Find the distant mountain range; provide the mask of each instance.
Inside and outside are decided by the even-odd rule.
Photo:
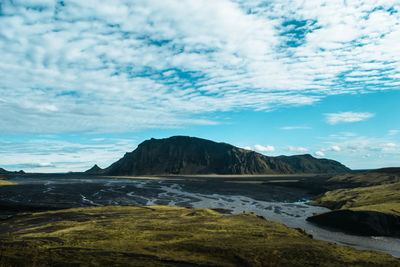
[[[173,136],[173,137],[162,139],[152,139],[144,141],[133,151],[125,154],[122,158],[111,165],[108,168],[102,169],[95,165],[85,173],[93,174],[116,175],[135,175],[188,174],[285,174],[308,173],[346,173],[351,170],[337,161],[326,159],[317,159],[308,154],[303,155],[270,157],[253,151],[242,149],[226,143],[219,143],[195,137],[181,136]]]
[[[18,171],[19,172],[15,171],[14,172],[12,171],[8,171],[2,168],[0,168],[0,174],[22,174],[26,173],[22,170]]]

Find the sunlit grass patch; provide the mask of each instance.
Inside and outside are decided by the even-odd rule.
[[[327,192],[322,196],[309,203],[312,205],[324,206],[333,209],[343,209],[364,210],[368,210],[397,215],[400,215],[400,183],[396,183],[392,184],[386,184],[382,185],[358,188],[350,189],[340,189]]]
[[[1,254],[0,265],[14,264],[31,265],[54,265],[66,263],[85,265],[96,265],[173,266],[185,264],[199,264],[216,266],[275,266],[297,266],[308,265],[341,266],[355,265],[364,266],[380,264],[399,264],[398,260],[384,253],[357,250],[353,248],[343,247],[330,243],[312,239],[301,231],[289,228],[279,223],[273,223],[252,214],[222,215],[216,211],[205,209],[192,209],[162,206],[132,207],[109,206],[105,207],[80,208],[31,214],[21,214],[0,222],[0,248]]]
[[[2,178],[0,178],[0,186],[16,185],[18,184],[16,183],[5,180],[2,180]]]

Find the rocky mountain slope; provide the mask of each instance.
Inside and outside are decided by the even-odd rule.
[[[151,139],[143,142],[133,151],[124,155],[125,156],[105,169],[95,168],[88,171],[93,173],[111,175],[148,175],[171,174],[283,174],[306,173],[345,173],[351,171],[347,167],[336,161],[325,159],[317,159],[309,155],[269,157],[253,151],[243,149],[224,143],[219,143],[208,140],[193,137],[181,136],[175,136],[165,139]]]

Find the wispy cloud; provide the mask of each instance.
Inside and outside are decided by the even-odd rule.
[[[305,126],[286,126],[284,127],[279,128],[282,130],[303,130],[312,129],[311,127]]]
[[[315,154],[316,155],[320,157],[326,156],[325,155],[325,153],[321,151],[316,151]]]
[[[44,172],[55,172],[82,171],[87,169],[93,165],[98,164],[102,167],[106,167],[123,156],[125,152],[131,151],[136,147],[137,143],[136,139],[109,139],[101,141],[92,141],[82,138],[80,140],[68,141],[57,139],[52,140],[46,139],[36,139],[13,141],[0,140],[0,163],[1,167],[11,170],[18,170],[22,169],[26,171],[33,172],[37,171]]]
[[[400,161],[400,143],[388,137],[382,137],[378,138],[362,136],[357,136],[359,137],[350,138],[346,140],[338,139],[335,141],[326,142],[325,144],[320,144],[320,149],[317,150],[323,153],[328,157],[341,157],[341,162],[346,163],[353,168],[377,168],[395,166],[399,166],[398,162]],[[336,149],[337,146],[340,150]]]
[[[331,124],[344,123],[356,122],[366,120],[370,118],[375,116],[375,114],[367,112],[341,112],[337,113],[327,113],[325,114],[327,123]]]
[[[275,147],[270,145],[264,146],[257,144],[254,146],[254,150],[258,151],[259,152],[264,152],[266,153],[270,152],[274,152],[275,151]]]
[[[377,155],[390,154],[395,155],[396,153],[400,153],[400,144],[390,139],[384,138],[359,137],[358,137],[346,140],[335,142],[327,142],[329,146],[321,149],[321,151],[328,152],[339,152],[345,155],[348,154],[362,155],[374,153]]]
[[[289,146],[289,151],[291,152],[304,153],[309,151],[310,150],[304,147],[297,147]]]
[[[338,151],[342,151],[341,150],[340,146],[334,145],[330,147],[330,150],[338,152]]]
[[[348,93],[367,92],[397,88],[400,84],[400,62],[396,59],[400,53],[400,47],[393,44],[400,43],[400,11],[396,1],[386,0],[377,2],[341,1],[270,1],[265,5],[263,0],[247,1],[193,1],[189,0],[145,1],[74,1],[3,1],[0,10],[0,52],[2,59],[0,63],[0,130],[2,134],[86,132],[120,132],[154,128],[171,128],[189,124],[211,124],[220,123],[211,116],[212,112],[245,109],[268,111],[283,106],[310,105],[329,95]]]

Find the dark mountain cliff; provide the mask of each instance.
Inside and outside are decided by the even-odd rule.
[[[333,160],[327,159],[317,159],[312,156],[308,154],[303,155],[285,156],[279,156],[275,158],[280,160],[291,166],[295,173],[343,173],[348,172],[351,170],[339,162]]]
[[[97,172],[109,175],[133,175],[178,174],[276,174],[311,173],[345,173],[351,170],[336,161],[324,159],[317,159],[309,155],[271,157],[265,156],[256,152],[243,149],[224,143],[218,143],[208,140],[193,137],[181,136],[174,136],[166,139],[153,139],[147,140],[140,144],[133,152],[127,153],[122,158],[105,169],[96,170]]]

